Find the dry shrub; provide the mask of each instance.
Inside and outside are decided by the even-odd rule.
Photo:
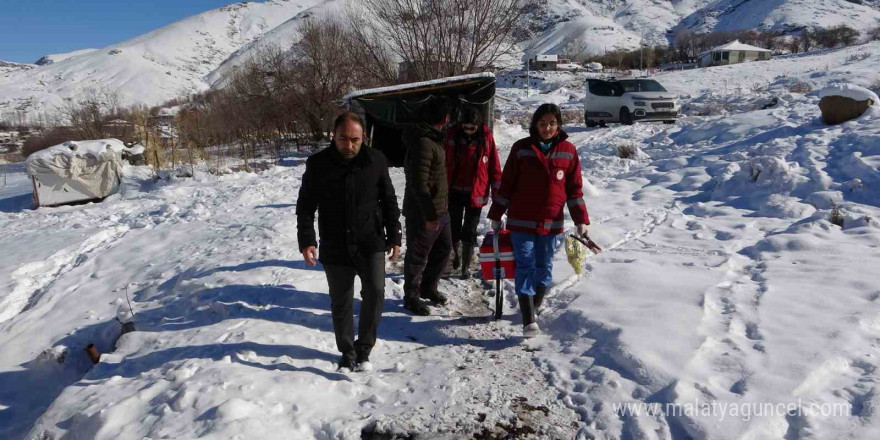
[[[804,94],[808,93],[812,91],[812,87],[808,84],[803,82],[797,82],[790,87],[789,90],[792,93],[799,93]]]
[[[625,159],[637,159],[638,157],[639,148],[637,144],[633,142],[629,141],[623,141],[617,144],[618,157]]]
[[[55,127],[39,134],[28,137],[25,141],[21,153],[24,158],[33,153],[70,140],[80,140],[70,128],[64,127]]]
[[[844,221],[845,219],[843,214],[839,207],[835,204],[833,204],[829,219],[830,222],[842,228],[844,227]]]

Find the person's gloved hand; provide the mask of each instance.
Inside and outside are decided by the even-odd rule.
[[[576,229],[577,231],[577,235],[583,237],[588,237],[588,225],[584,224],[579,224],[581,225],[577,225]]]
[[[492,231],[496,232],[500,231],[502,227],[502,223],[499,221],[493,220],[490,222],[490,226],[492,230]]]

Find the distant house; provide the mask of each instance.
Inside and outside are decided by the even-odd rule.
[[[747,61],[761,61],[771,59],[771,51],[767,49],[762,48],[742,43],[738,40],[714,48],[699,55],[698,64],[701,67],[735,64]]]
[[[557,70],[559,60],[557,55],[535,55],[534,57],[529,59],[528,63],[531,70]]]

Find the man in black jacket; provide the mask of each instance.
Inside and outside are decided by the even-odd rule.
[[[369,355],[376,340],[377,329],[381,316],[385,282],[385,262],[383,253],[387,252],[392,260],[398,257],[401,241],[401,230],[397,200],[388,172],[387,160],[381,152],[371,148],[361,148],[365,126],[359,116],[351,112],[340,115],[335,121],[333,145],[309,157],[300,189],[296,208],[298,236],[301,253],[308,264],[315,266],[319,254],[328,280],[333,324],[338,348],[342,354],[339,369],[370,370]],[[353,304],[355,275],[360,277],[362,284],[362,301],[359,319],[358,340],[354,340]],[[318,214],[318,226],[321,239],[318,253],[314,224],[316,210]]]
[[[406,218],[407,251],[404,261],[404,307],[417,315],[428,315],[430,311],[422,299],[437,305],[446,304],[447,298],[437,290],[438,282],[447,264],[452,249],[450,220],[448,212],[448,187],[443,140],[445,136],[445,126],[450,120],[449,104],[441,99],[433,99],[423,105],[420,111],[423,122],[412,127],[405,133],[403,140],[407,150],[405,161],[406,184],[404,202],[404,214]]]

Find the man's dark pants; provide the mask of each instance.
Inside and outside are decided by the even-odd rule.
[[[405,299],[420,298],[423,292],[436,292],[440,277],[445,269],[452,249],[449,214],[445,214],[438,218],[439,228],[435,230],[428,230],[423,219],[417,215],[410,215],[406,217],[406,252],[404,262],[404,293]]]
[[[357,354],[368,355],[376,342],[378,325],[381,317],[385,283],[385,255],[381,252],[356,257],[351,265],[323,265],[329,286],[332,317],[338,350],[343,354],[354,359]],[[360,309],[357,341],[354,340],[354,321],[353,317],[354,283],[355,274],[360,277],[362,286],[362,300]]]

